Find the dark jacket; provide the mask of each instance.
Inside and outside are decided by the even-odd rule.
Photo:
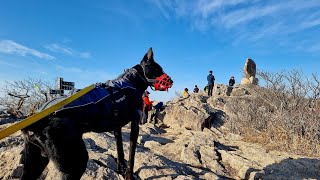
[[[229,86],[233,86],[235,84],[235,80],[234,79],[230,79],[229,82]]]
[[[215,77],[211,74],[210,73],[207,77],[208,85],[214,85]]]
[[[161,102],[157,103],[154,107],[154,109],[159,110],[162,108],[163,108],[163,102]]]
[[[197,87],[195,87],[193,91],[194,93],[198,93],[199,92],[199,88]]]

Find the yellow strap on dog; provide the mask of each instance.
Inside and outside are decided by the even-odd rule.
[[[72,102],[85,94],[95,88],[95,85],[91,85],[85,88],[73,95],[54,105],[42,111],[31,116],[12,125],[0,131],[0,139],[2,139],[34,123],[58,110],[62,107]]]

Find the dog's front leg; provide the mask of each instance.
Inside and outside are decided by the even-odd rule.
[[[134,162],[136,146],[137,146],[137,141],[139,133],[139,123],[141,116],[141,112],[138,112],[138,116],[132,119],[134,120],[131,123],[130,143],[130,151],[129,158],[128,167],[125,179],[130,180],[134,179],[133,174]]]
[[[125,167],[126,169],[124,158],[124,153],[123,146],[122,133],[121,128],[114,130],[115,139],[116,137],[117,152],[118,156],[117,163],[117,170],[119,174],[124,175],[126,170]]]

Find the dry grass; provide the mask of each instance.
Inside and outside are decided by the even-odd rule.
[[[252,89],[255,93],[250,97],[234,98],[229,101],[226,105],[228,113],[230,116],[226,124],[231,130],[234,133],[240,134],[244,136],[246,141],[264,144],[269,150],[278,150],[290,152],[297,154],[320,157],[320,107],[316,105],[319,100],[319,83],[317,77],[313,76],[318,83],[313,86],[305,82],[299,82],[300,73],[298,77],[294,76],[294,84],[291,84],[287,82],[280,81],[273,84],[278,84],[273,88],[270,86],[266,88],[256,88]],[[309,90],[308,87],[312,87],[313,91]],[[281,75],[285,77],[285,73]],[[296,88],[292,88],[295,84]]]
[[[228,102],[227,105],[231,113],[228,122],[226,123],[233,133],[235,133],[243,135],[247,141],[259,143],[263,144],[271,150],[281,150],[304,155],[320,156],[320,115],[311,112],[303,111],[296,114],[292,112],[283,112],[274,111],[271,106],[261,105],[256,105],[259,103],[259,99],[253,99],[250,101],[246,100],[234,100],[235,102]]]

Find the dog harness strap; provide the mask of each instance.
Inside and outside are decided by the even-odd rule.
[[[95,85],[91,85],[85,88],[73,95],[54,105],[42,111],[31,116],[12,125],[0,131],[0,139],[2,139],[16,132],[17,131],[22,129],[34,123],[51,114],[58,110],[62,107],[74,101],[92,90],[96,87]]]
[[[108,85],[105,87],[108,92],[109,92],[111,99],[112,104],[111,109],[113,113],[113,117],[115,120],[116,121],[117,121],[118,113],[119,112],[118,108],[115,107],[117,107],[115,101],[113,93],[113,87]]]

